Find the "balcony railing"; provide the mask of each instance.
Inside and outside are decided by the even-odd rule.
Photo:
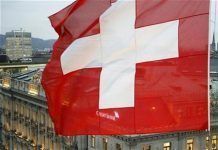
[[[3,77],[0,81],[0,86],[2,86],[2,88],[9,89],[13,89],[15,90],[24,92],[30,95],[36,96],[40,96],[45,97],[45,93],[41,85],[41,84],[38,83],[28,82],[21,80],[13,79],[9,77]]]

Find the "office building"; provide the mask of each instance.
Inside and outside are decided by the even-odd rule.
[[[22,30],[14,30],[10,32],[6,32],[6,44],[5,46],[6,50],[6,54],[9,58],[11,60],[16,60],[20,58],[27,57],[33,56],[32,55],[32,43],[31,34],[30,32],[26,32],[21,29]]]

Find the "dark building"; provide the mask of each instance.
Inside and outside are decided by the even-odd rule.
[[[0,54],[0,63],[8,63],[9,61],[9,57],[5,54]]]

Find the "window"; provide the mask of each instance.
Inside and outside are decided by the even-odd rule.
[[[185,149],[189,150],[193,150],[193,148],[194,140],[192,139],[188,139],[186,145],[187,148]]]
[[[107,138],[103,138],[103,150],[107,150],[107,146],[108,142]]]
[[[42,112],[41,111],[39,118],[40,116],[40,120],[41,126],[45,127],[43,126],[45,126],[45,114]]]
[[[38,95],[38,86],[35,84],[29,84],[28,89],[28,94],[33,95]]]
[[[142,150],[151,150],[151,146],[147,144],[143,145],[143,146]]]
[[[214,135],[212,137],[212,150],[217,150],[217,137],[218,136]]]
[[[121,145],[122,144],[116,143],[116,150],[122,150]]]
[[[94,148],[95,148],[95,136],[93,134],[91,137],[91,147]]]
[[[3,78],[2,82],[2,86],[5,88],[10,88],[10,78]]]
[[[209,137],[206,137],[205,144],[205,150],[209,150]]]
[[[167,142],[163,144],[163,150],[171,150],[171,143],[169,142]]]
[[[36,110],[33,109],[32,112],[32,117],[33,121],[36,121],[37,114]]]

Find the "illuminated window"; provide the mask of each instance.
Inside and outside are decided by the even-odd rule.
[[[94,148],[95,148],[95,136],[93,134],[91,137],[91,147]]]
[[[212,150],[217,150],[217,137],[218,136],[214,135],[212,137]]]
[[[40,117],[41,121],[41,124],[45,125],[45,114],[43,113],[41,113],[41,119]]]
[[[143,146],[142,150],[151,150],[151,146],[147,144],[143,145]]]
[[[10,78],[3,78],[2,82],[2,86],[5,88],[10,88]]]
[[[107,150],[108,142],[107,138],[103,138],[103,150]]]
[[[122,144],[116,143],[116,150],[122,150],[121,145]]]
[[[192,139],[188,139],[186,145],[187,148],[185,149],[189,150],[193,150],[194,140]]]
[[[163,150],[171,150],[171,143],[169,142],[165,143],[163,145]]]
[[[38,85],[33,84],[29,84],[28,89],[28,93],[32,95],[38,95]]]
[[[209,137],[206,137],[205,144],[205,150],[209,150]]]

